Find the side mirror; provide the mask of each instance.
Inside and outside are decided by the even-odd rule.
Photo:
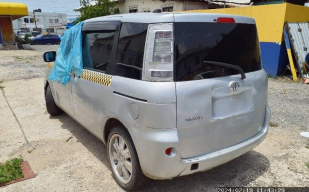
[[[51,51],[49,52],[45,52],[43,56],[44,61],[47,62],[54,62],[56,59],[56,52],[55,51]]]

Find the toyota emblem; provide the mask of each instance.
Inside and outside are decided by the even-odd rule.
[[[238,82],[234,81],[233,81],[229,83],[229,87],[231,91],[235,91],[239,89],[240,85]]]

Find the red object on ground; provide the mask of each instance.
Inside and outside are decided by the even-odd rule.
[[[0,188],[1,187],[12,184],[18,182],[23,181],[28,179],[33,178],[36,176],[32,170],[28,162],[27,161],[23,161],[21,164],[21,169],[24,176],[24,177],[17,180],[15,180],[2,184],[0,184]]]

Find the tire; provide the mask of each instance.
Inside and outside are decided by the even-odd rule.
[[[63,111],[56,105],[52,94],[50,86],[48,85],[46,89],[45,96],[46,106],[48,113],[52,116],[56,116],[62,114]]]
[[[145,176],[142,171],[140,165],[137,153],[134,144],[130,135],[124,126],[115,126],[111,131],[109,135],[107,145],[108,154],[108,158],[112,170],[112,174],[118,185],[122,188],[127,191],[134,191],[139,189],[146,185],[150,180],[150,179]],[[123,158],[122,161],[127,162],[123,164],[120,160],[116,163],[117,160],[113,160],[114,154],[121,154],[119,147],[116,152],[114,145],[118,137],[118,147],[119,145],[119,136],[123,139],[125,144],[123,145],[124,153],[128,148],[130,159],[122,155],[118,155],[119,159]],[[125,167],[130,167],[125,164],[128,162],[131,163],[131,169],[130,179],[126,180],[124,174],[125,170],[130,170]],[[122,179],[121,176],[117,170],[118,164],[122,166],[121,171],[123,174]]]

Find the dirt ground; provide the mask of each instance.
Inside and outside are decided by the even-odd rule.
[[[4,162],[9,159],[21,156],[28,161],[37,177],[1,188],[0,192],[31,191],[55,191],[59,192],[94,191],[122,191],[113,179],[107,160],[106,149],[103,143],[65,114],[55,118],[50,116],[46,111],[43,90],[44,63],[42,59],[42,53],[47,50],[56,50],[58,46],[33,46],[34,50],[26,51],[0,51],[0,81],[4,81],[0,85],[6,87],[0,90],[0,162]],[[154,181],[142,191],[215,191],[215,187],[230,186],[285,187],[290,186],[309,187],[309,162],[309,140],[300,136],[300,132],[309,131],[308,122],[309,109],[308,105],[309,85],[298,83],[293,83],[289,80],[280,78],[278,79],[269,79],[269,104],[273,113],[271,121],[272,126],[265,141],[254,150],[226,164],[208,171],[164,181]]]

